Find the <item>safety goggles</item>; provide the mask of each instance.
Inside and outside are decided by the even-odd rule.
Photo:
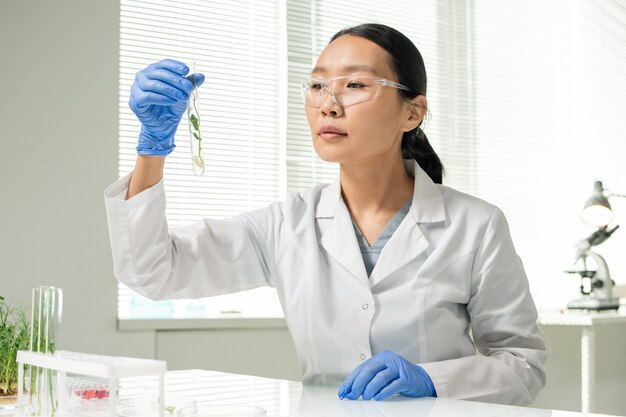
[[[329,95],[332,98],[333,102],[345,108],[360,103],[371,100],[377,97],[382,87],[389,87],[407,91],[411,91],[409,88],[399,83],[382,78],[376,77],[357,75],[359,76],[343,76],[325,79],[317,79],[303,80],[301,83],[301,91],[303,100],[306,106],[317,108],[321,107]]]

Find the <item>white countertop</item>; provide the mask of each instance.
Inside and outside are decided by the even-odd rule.
[[[233,406],[232,412],[236,407],[249,406],[260,407],[266,411],[266,417],[417,417],[466,417],[470,416],[483,417],[589,417],[602,415],[494,404],[438,398],[409,398],[397,396],[384,401],[340,400],[337,395],[337,387],[328,387],[303,385],[299,382],[200,370],[171,371],[166,374],[165,383],[166,398],[170,396],[194,398],[200,407],[221,406]],[[12,410],[4,410],[0,415],[12,415]]]
[[[337,396],[337,387],[325,387],[304,385],[298,382],[222,373],[218,372],[198,370],[168,372],[166,376],[166,392],[170,395],[190,396],[195,398],[199,405],[251,405],[264,408],[269,416],[346,417],[464,417],[469,416],[492,417],[499,416],[550,417],[601,416],[598,414],[587,414],[563,411],[501,405],[439,398],[423,398],[415,399],[398,396],[384,401],[339,400]]]

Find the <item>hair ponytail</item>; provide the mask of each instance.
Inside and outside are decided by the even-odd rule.
[[[429,142],[423,130],[419,127],[404,134],[402,139],[401,148],[402,154],[404,159],[414,159],[427,174],[435,184],[442,184],[444,169],[443,164]]]
[[[389,53],[391,67],[398,79],[398,82],[408,87],[412,91],[398,90],[401,98],[407,100],[411,100],[420,95],[426,95],[427,83],[426,71],[423,59],[419,51],[412,41],[400,32],[386,25],[369,23],[347,28],[338,32],[332,37],[331,42],[343,35],[359,36],[373,42]],[[435,183],[441,184],[444,172],[442,162],[430,144],[425,134],[421,128],[417,128],[405,133],[402,140],[401,149],[404,159],[414,159]]]

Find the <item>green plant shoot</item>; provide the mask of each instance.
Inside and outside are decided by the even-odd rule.
[[[0,296],[0,396],[12,396],[17,394],[18,370],[16,359],[18,350],[28,350],[29,346],[30,329],[25,308],[21,305],[11,306],[5,301],[4,297]]]

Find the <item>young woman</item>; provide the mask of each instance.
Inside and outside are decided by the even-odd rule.
[[[226,220],[205,219],[190,226],[168,229],[165,217],[165,198],[162,175],[165,156],[174,149],[174,135],[193,87],[188,77],[200,84],[205,78],[199,73],[186,77],[189,69],[182,63],[168,59],[151,65],[136,75],[129,104],[142,124],[135,171],[110,186],[105,192],[116,277],[131,288],[150,299],[195,298],[223,294],[268,285],[276,287],[306,381],[340,385],[339,398],[385,399],[393,395],[449,397],[514,404],[529,404],[545,383],[544,362],[550,350],[536,323],[537,315],[523,267],[516,254],[503,213],[495,206],[442,185],[442,165],[420,127],[427,110],[425,69],[421,55],[411,41],[393,28],[376,24],[366,24],[339,31],[322,52],[309,80],[303,81],[303,95],[314,148],[323,160],[339,163],[340,175],[336,182],[289,195],[285,201]]]

